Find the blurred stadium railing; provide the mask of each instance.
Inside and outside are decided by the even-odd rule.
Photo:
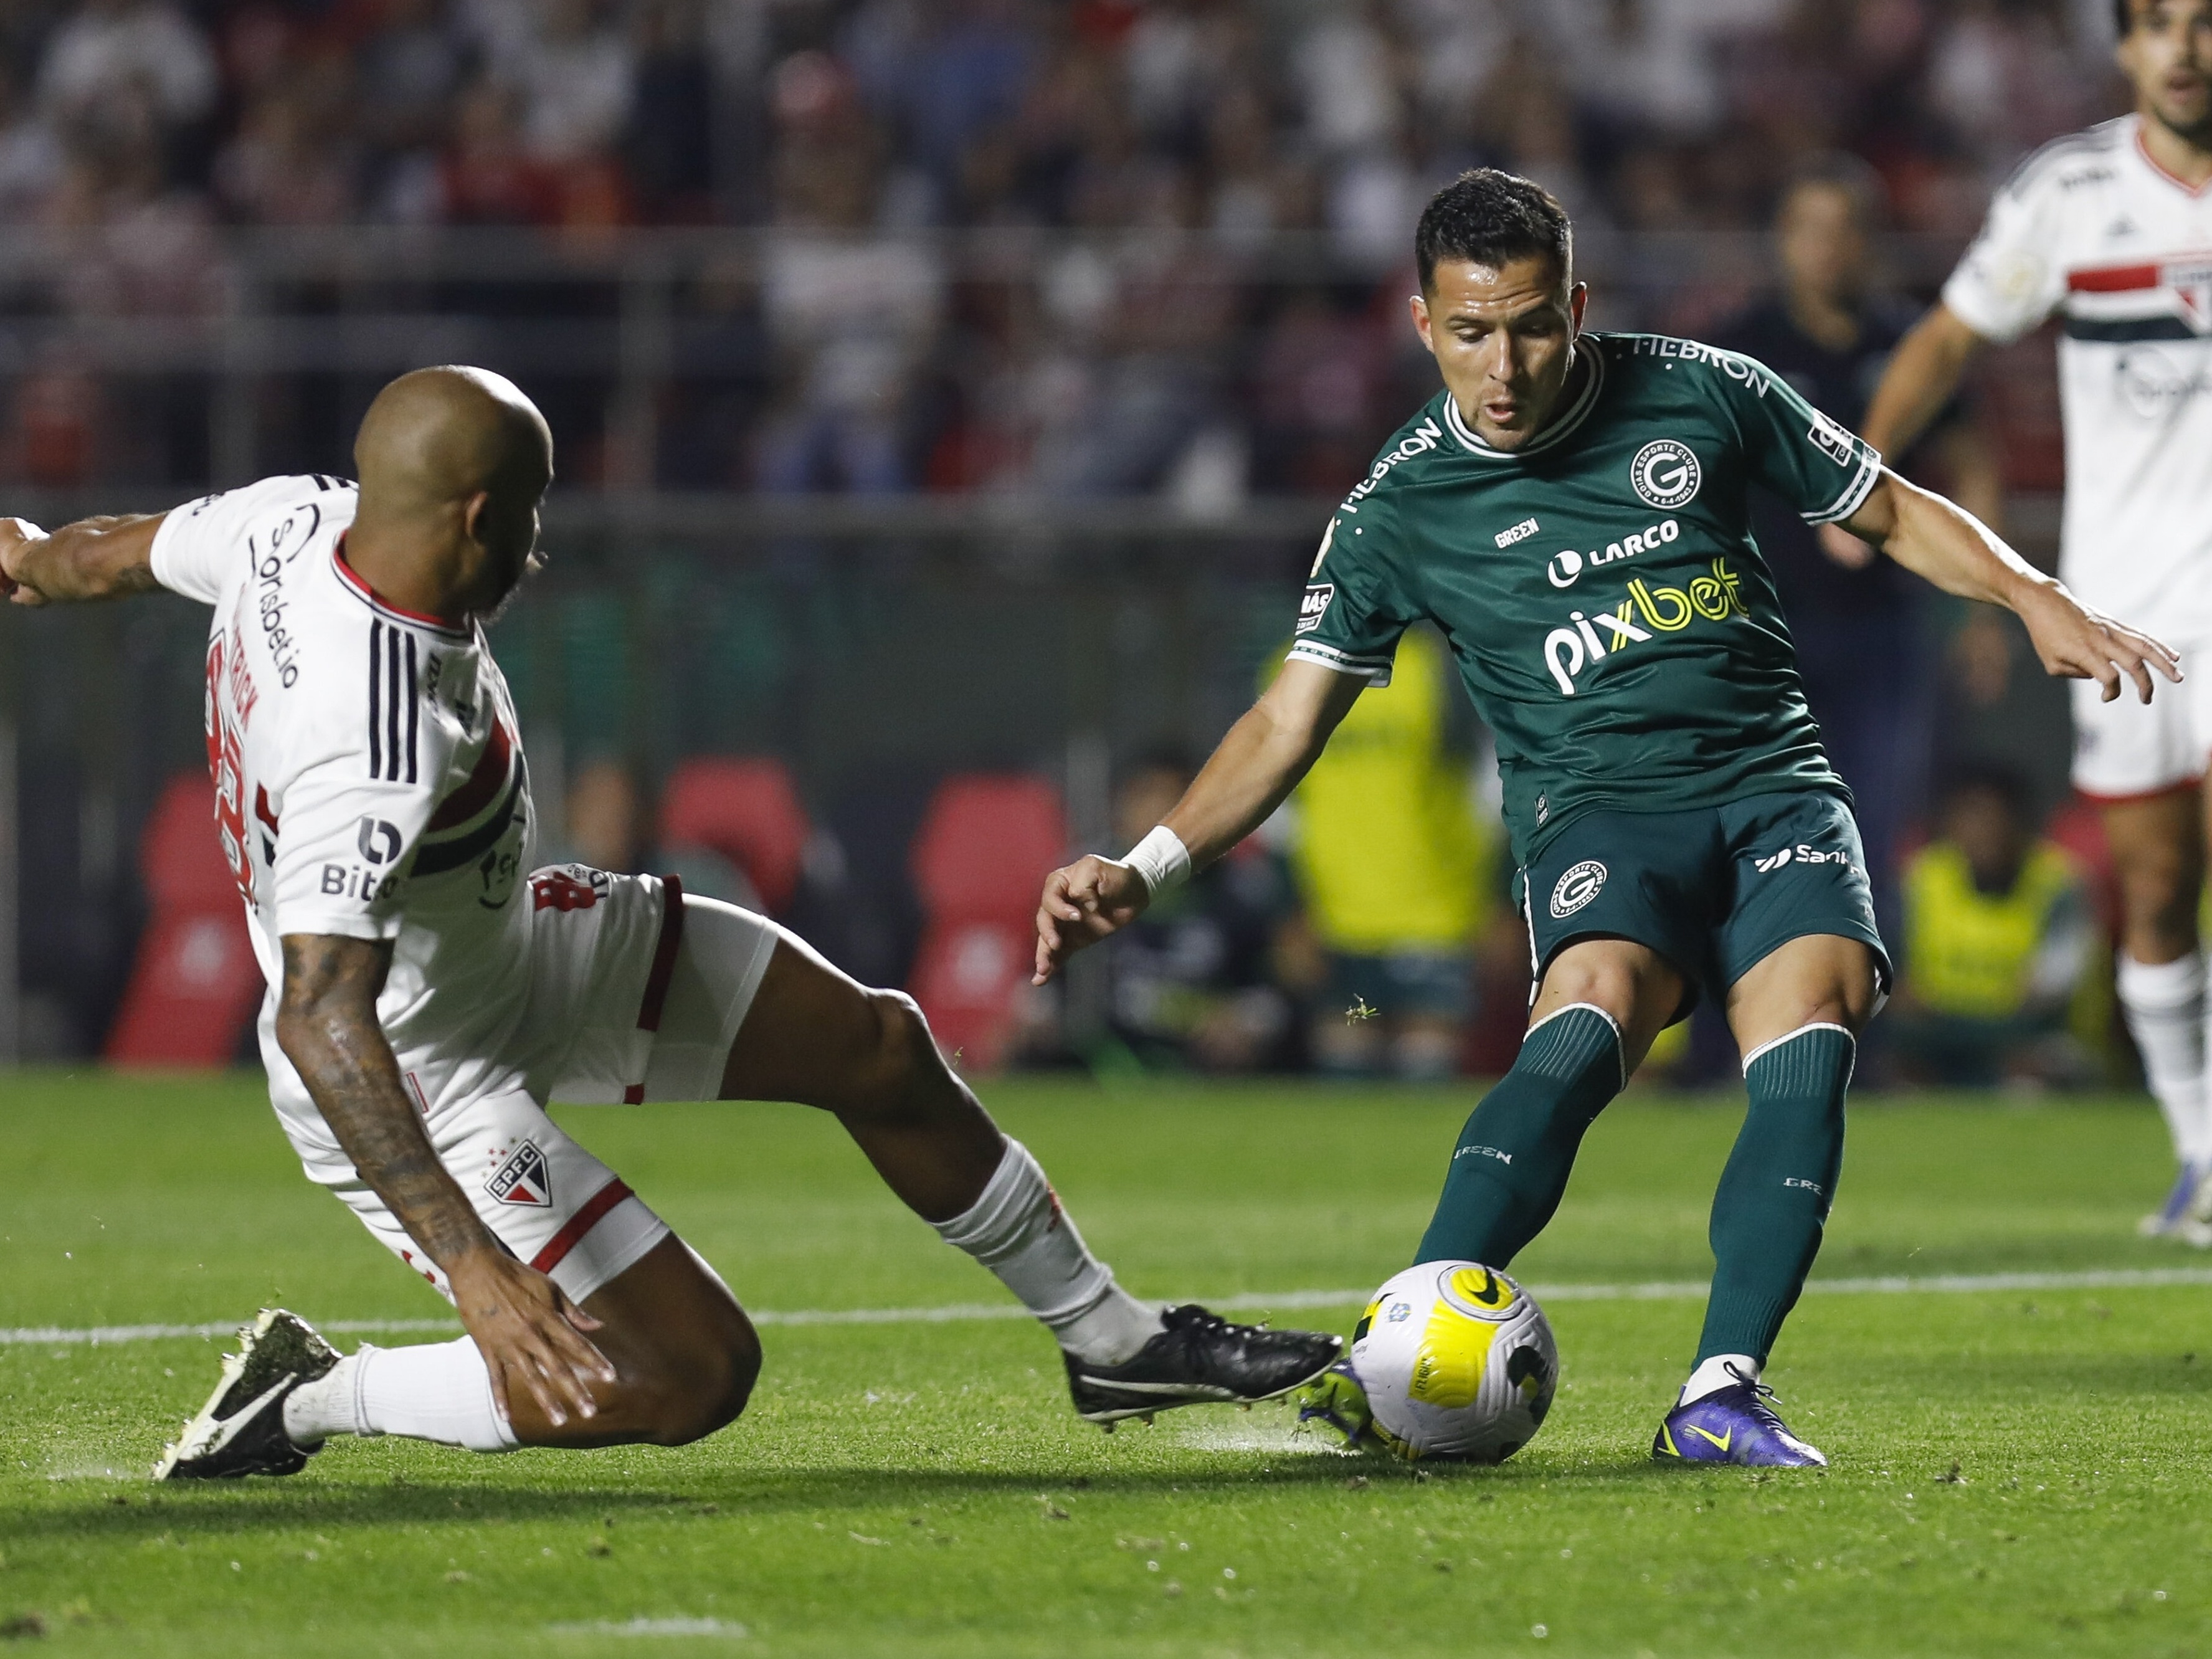
[[[847,263],[918,261],[933,288],[930,344],[900,393],[908,487],[872,494],[770,491],[748,470],[763,430],[804,400],[823,355],[869,337],[869,289],[811,326],[763,298],[795,244],[770,232],[672,230],[566,236],[528,231],[244,231],[163,252],[15,231],[0,234],[0,386],[15,406],[0,451],[0,510],[53,524],[89,512],[157,508],[271,471],[343,470],[358,413],[390,375],[428,362],[470,361],[509,373],[549,410],[564,466],[545,520],[551,568],[495,635],[525,720],[541,805],[557,836],[564,775],[588,758],[616,756],[655,781],[688,754],[772,752],[788,763],[817,817],[865,818],[867,799],[909,799],[954,768],[1019,768],[1058,777],[1079,841],[1102,842],[1115,762],[1162,745],[1203,750],[1249,698],[1262,658],[1288,632],[1296,590],[1333,497],[1434,382],[1401,319],[1412,275],[1349,262],[1326,238],[965,232],[841,243]],[[93,1051],[118,997],[143,909],[134,860],[139,829],[166,780],[199,762],[204,613],[163,597],[117,608],[0,617],[0,1057]],[[1209,374],[1114,411],[1122,428],[1168,439],[1147,469],[933,465],[945,430],[1007,431],[1030,416],[993,401],[1057,353],[1109,383],[1115,362],[1172,357],[1157,314],[1209,291],[1212,323],[1178,349]],[[1698,332],[1759,291],[1770,269],[1764,236],[1673,234],[1608,237],[1583,249],[1595,325]],[[1254,366],[1289,295],[1305,294],[1369,337],[1380,362],[1358,419],[1305,475],[1285,480],[1252,459],[1278,440]],[[2030,349],[1989,410],[2003,424],[2016,486],[2051,489],[2048,360]],[[1884,247],[1889,280],[1924,294],[1956,257],[1953,243],[1898,237]],[[2050,538],[2052,514],[2032,495],[2012,526],[2032,552]]]

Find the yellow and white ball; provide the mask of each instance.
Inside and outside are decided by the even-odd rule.
[[[1534,1300],[1510,1277],[1474,1262],[1444,1261],[1420,1264],[1394,1277],[1375,1294],[1356,1328],[1350,1358],[1372,1413],[1372,1429],[1385,1445],[1403,1458],[1502,1462],[1533,1438],[1551,1405],[1559,1373],[1556,1344],[1547,1320]]]

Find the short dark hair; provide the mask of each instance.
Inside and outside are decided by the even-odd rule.
[[[1546,256],[1556,260],[1563,275],[1572,276],[1572,228],[1565,210],[1551,193],[1530,179],[1495,168],[1478,167],[1463,173],[1430,199],[1416,230],[1415,248],[1420,285],[1425,292],[1431,288],[1436,265],[1443,260],[1463,260],[1495,268],[1512,259]]]
[[[2025,823],[2033,818],[2033,792],[2026,776],[2017,769],[1997,762],[1968,761],[1950,766],[1938,795],[1942,809],[1948,811],[1962,799],[1974,794],[1998,799],[2015,818]]]
[[[2116,38],[2124,40],[2131,32],[2136,17],[2136,0],[2113,0]]]

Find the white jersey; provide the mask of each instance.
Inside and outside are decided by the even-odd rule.
[[[2028,158],[1995,197],[1984,229],[1943,289],[1944,304],[1976,333],[2002,343],[2020,337],[2056,311],[2064,332],[2058,349],[2067,463],[2060,574],[2085,602],[2178,644],[2212,645],[2212,186],[2194,191],[2160,169],[2142,146],[2138,117],[2129,115],[2050,143]]]
[[[358,499],[350,482],[313,476],[267,479],[170,512],[153,541],[152,573],[162,586],[214,606],[207,655],[206,726],[221,839],[246,906],[255,949],[270,988],[259,1026],[273,1099],[295,1140],[335,1145],[273,1035],[284,934],[336,935],[394,942],[392,968],[377,1006],[380,1021],[426,1117],[443,1102],[513,1085],[510,1041],[529,997],[531,932],[525,876],[535,822],[511,696],[480,630],[403,611],[381,599],[344,562],[343,541]]]

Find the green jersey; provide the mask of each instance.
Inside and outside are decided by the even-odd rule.
[[[1824,754],[1799,681],[1776,589],[1750,531],[1747,493],[1753,483],[1775,491],[1815,526],[1846,518],[1863,502],[1880,474],[1881,457],[1754,360],[1692,342],[1650,335],[1583,334],[1564,410],[1530,444],[1508,453],[1475,435],[1445,392],[1400,430],[1331,520],[1305,592],[1291,656],[1386,684],[1399,635],[1422,617],[1441,628],[1474,705],[1495,734],[1513,849],[1524,866],[1567,823],[1593,809],[1676,812],[1790,789],[1849,795]]]

